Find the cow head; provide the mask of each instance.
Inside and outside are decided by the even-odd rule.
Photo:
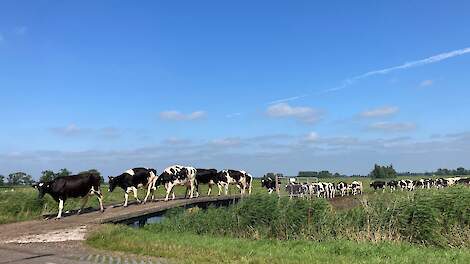
[[[116,177],[110,176],[108,176],[109,189],[108,190],[109,192],[113,192],[116,187],[117,187],[117,184]]]
[[[49,192],[51,187],[51,183],[49,182],[40,182],[32,186],[37,189],[39,193],[38,194],[38,198],[41,199],[45,196],[45,194]]]

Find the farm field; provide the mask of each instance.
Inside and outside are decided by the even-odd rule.
[[[281,198],[265,195],[254,195],[229,208],[210,208],[206,210],[172,210],[163,222],[146,226],[140,229],[135,229],[124,226],[105,226],[88,238],[87,242],[90,246],[100,249],[167,258],[176,263],[373,263],[468,263],[470,259],[469,243],[470,239],[470,189],[466,187],[454,187],[443,190],[420,190],[415,192],[381,193],[365,195],[358,206],[338,211],[323,199],[310,200]]]
[[[8,188],[0,188],[0,224],[31,220],[40,218],[44,215],[57,214],[57,203],[47,194],[43,200],[37,200],[37,190],[31,187],[12,187]],[[104,201],[105,205],[123,203],[124,199],[124,191],[118,187],[112,193],[108,193],[108,185],[103,185],[102,190],[104,197]],[[369,186],[371,178],[355,178],[349,177],[347,178],[341,178],[321,179],[321,181],[330,182],[335,182],[344,181],[349,183],[355,180],[363,181],[364,187],[364,193],[367,194],[374,192]],[[81,203],[81,199],[68,199],[64,206],[64,212],[79,209]],[[253,194],[266,193],[266,189],[261,187],[261,179],[255,178],[253,182]],[[89,201],[87,207],[99,208],[98,200],[93,197]],[[157,199],[165,196],[164,188],[160,187],[156,192]],[[208,189],[207,185],[200,185],[200,193],[202,196],[206,195]],[[178,186],[175,189],[177,195],[182,196],[185,192],[185,188]],[[138,193],[140,200],[145,196],[145,190],[140,189]],[[230,193],[239,193],[236,187],[230,186]],[[298,182],[308,182],[309,178],[299,178]],[[216,195],[218,191],[216,186],[212,191],[212,195]],[[281,195],[287,195],[282,185],[281,187]],[[134,201],[133,195],[129,195],[129,201]],[[286,183],[286,179],[281,184],[283,185]]]

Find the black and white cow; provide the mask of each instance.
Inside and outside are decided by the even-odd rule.
[[[438,189],[443,188],[448,186],[448,181],[446,179],[442,178],[439,178],[435,180],[435,185]]]
[[[462,178],[457,181],[456,180],[456,184],[470,185],[470,178]]]
[[[203,169],[199,168],[197,169],[196,180],[196,195],[198,198],[199,194],[199,185],[202,184],[208,184],[208,191],[207,195],[210,196],[212,191],[213,186],[218,184],[219,180],[219,175],[217,170],[215,169]]]
[[[336,189],[341,193],[339,194],[343,197],[347,195],[347,192],[348,188],[347,183],[343,182],[339,182],[336,187]]]
[[[109,192],[113,192],[116,187],[119,187],[123,189],[125,193],[125,198],[124,207],[128,207],[128,197],[130,192],[132,192],[136,200],[140,203],[142,202],[138,199],[137,190],[139,188],[146,188],[147,192],[144,201],[145,204],[152,193],[152,200],[154,199],[155,183],[157,179],[157,172],[155,169],[143,168],[134,168],[126,171],[120,175],[115,177],[113,176],[109,176]]]
[[[261,187],[263,187],[267,189],[269,194],[272,194],[276,189],[276,184],[275,179],[268,177],[261,179]]]
[[[225,190],[225,195],[229,195],[228,194],[229,185],[236,185],[240,190],[240,195],[244,195],[246,190],[248,190],[248,194],[251,194],[252,186],[252,176],[248,173],[244,171],[232,170],[222,170],[219,174],[219,180],[218,184],[219,190],[219,196],[221,193],[223,187]]]
[[[375,181],[370,183],[370,187],[374,189],[374,190],[383,189],[381,190],[385,191],[386,183],[383,181]]]
[[[78,213],[82,211],[91,195],[96,195],[99,201],[101,213],[104,211],[103,202],[103,196],[100,187],[101,177],[94,173],[81,173],[81,174],[62,177],[59,177],[51,181],[45,182],[40,182],[33,186],[39,190],[39,198],[42,199],[45,194],[50,194],[55,201],[59,203],[57,219],[61,219],[64,203],[68,198],[83,198],[82,205]]]
[[[390,180],[392,181],[387,182],[387,186],[389,187],[391,192],[392,192],[398,188],[399,184],[399,182],[395,180]]]
[[[363,186],[362,182],[358,181],[353,181],[350,186],[350,187],[352,194],[352,195],[356,196],[354,195],[359,195],[363,193]]]
[[[414,183],[413,181],[408,179],[403,179],[405,180],[400,180],[399,183],[400,188],[403,190],[413,191],[415,187]]]
[[[197,170],[192,167],[187,167],[179,165],[175,165],[165,169],[161,175],[157,178],[155,186],[157,187],[162,185],[166,188],[166,194],[165,201],[168,201],[170,193],[172,193],[172,199],[175,200],[175,194],[173,188],[178,185],[185,186],[189,189],[189,197],[194,199],[194,195],[196,188],[196,180]]]
[[[285,189],[291,199],[292,198],[295,196],[298,197],[303,197],[301,198],[308,196],[309,192],[309,189],[307,184],[300,184],[294,183],[290,183],[285,186]]]

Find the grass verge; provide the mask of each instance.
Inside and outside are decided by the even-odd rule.
[[[253,240],[205,235],[198,235],[186,233],[160,232],[145,228],[141,229],[134,229],[124,226],[113,226],[109,225],[92,234],[87,240],[87,244],[98,249],[131,253],[135,254],[165,258],[176,263],[324,263],[440,263],[470,263],[470,251],[466,249],[444,249],[420,246],[403,243],[377,243],[363,242],[359,243],[340,240],[321,242],[298,240],[284,241],[263,239],[259,240]]]

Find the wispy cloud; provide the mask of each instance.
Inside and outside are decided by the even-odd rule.
[[[385,107],[381,107],[365,111],[360,113],[359,115],[362,117],[368,118],[377,117],[382,117],[394,114],[398,112],[399,110],[399,108],[395,106],[383,106]]]
[[[416,129],[416,124],[408,122],[377,122],[370,125],[369,124],[369,129],[385,132],[402,132],[411,131]]]
[[[329,92],[341,90],[349,86],[359,80],[367,78],[373,76],[378,75],[382,75],[387,74],[394,71],[407,69],[410,68],[417,67],[439,62],[444,60],[463,55],[470,53],[470,47],[452,51],[431,56],[423,59],[407,62],[400,65],[382,69],[377,70],[373,70],[360,75],[355,76],[351,78],[344,80],[340,86],[333,88],[325,90],[325,92]]]
[[[69,124],[69,125],[62,127],[57,127],[51,128],[51,131],[56,134],[60,136],[67,136],[65,137],[75,136],[83,134],[84,130],[78,127],[77,125],[73,124]]]
[[[434,83],[434,81],[432,80],[423,80],[420,84],[419,86],[422,87],[428,87],[433,85]]]
[[[28,29],[26,26],[19,26],[14,29],[14,33],[17,35],[25,35],[27,33]]]
[[[317,121],[321,118],[321,111],[317,110],[310,107],[293,107],[286,103],[280,103],[267,107],[266,114],[271,117],[276,118],[294,118],[300,121],[307,123],[313,123]]]
[[[455,57],[464,55],[470,52],[470,47],[460,49],[431,56],[423,59],[407,62],[400,65],[371,71],[349,78],[342,81],[341,85],[315,93],[316,94],[323,94],[338,91],[344,89],[358,81],[370,77],[378,75],[384,75],[394,71],[407,69],[426,65],[439,62],[445,60]],[[305,97],[313,95],[312,93],[307,95],[295,96],[270,102],[269,104],[273,104],[283,102],[296,100]],[[427,86],[432,85],[432,80],[428,80]],[[431,81],[431,83],[428,82]]]
[[[227,118],[233,118],[241,116],[241,113],[238,112],[236,113],[227,114],[226,117]]]
[[[298,95],[300,96],[296,96],[280,99],[273,101],[267,103],[269,104],[277,104],[281,103],[286,102],[297,100],[308,96],[309,95]]]
[[[201,119],[207,116],[206,112],[202,111],[196,111],[188,114],[180,113],[182,112],[171,110],[173,111],[164,111],[160,113],[160,118],[164,120],[181,121],[189,121]]]

